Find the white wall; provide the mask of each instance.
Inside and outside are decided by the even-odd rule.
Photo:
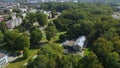
[[[7,55],[1,58],[0,59],[0,68],[6,64],[8,63],[8,59]]]

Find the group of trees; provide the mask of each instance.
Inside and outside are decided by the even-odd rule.
[[[101,64],[97,58],[97,56],[92,52],[90,52],[88,56],[86,56],[82,59],[83,58],[79,55],[66,55],[62,52],[64,52],[63,48],[56,44],[50,44],[46,45],[40,48],[40,51],[38,53],[38,57],[34,60],[30,60],[28,64],[27,68],[49,68],[47,67],[52,68],[103,68],[102,64]]]
[[[97,68],[103,68],[101,67],[110,68],[119,68],[120,66],[120,58],[117,57],[120,57],[120,41],[120,35],[119,20],[113,18],[112,15],[114,9],[112,8],[110,4],[105,4],[95,3],[97,4],[89,3],[84,3],[82,4],[78,4],[79,6],[75,8],[77,9],[71,8],[70,8],[66,10],[62,11],[62,13],[59,17],[59,18],[53,21],[53,22],[58,30],[59,31],[66,31],[66,32],[63,36],[63,33],[60,37],[61,40],[70,39],[75,39],[82,35],[85,35],[87,38],[88,45],[87,46],[92,49],[92,50],[95,54],[98,59],[97,58],[96,64],[93,65]],[[98,63],[99,65],[99,67],[97,67],[97,65]],[[95,67],[91,67],[89,68],[93,68]],[[111,55],[115,54],[114,55],[114,56]],[[86,68],[85,66],[84,68]],[[99,61],[101,62],[98,62]]]
[[[49,23],[46,29],[46,38],[49,42],[51,39],[51,38],[55,37],[55,36],[57,32],[55,25],[53,23]]]
[[[0,42],[4,42],[8,44],[5,45],[8,45],[6,46],[10,48],[8,49],[15,50],[22,50],[27,47],[29,50],[30,46],[31,45],[35,45],[39,43],[40,43],[41,40],[43,36],[43,32],[42,32],[45,28],[46,38],[48,41],[52,40],[50,39],[54,37],[57,31],[55,25],[52,23],[47,24],[47,15],[40,12],[35,13],[29,12],[25,15],[27,16],[23,19],[23,22],[20,26],[16,27],[12,30],[7,29],[5,22],[1,22],[0,25],[0,31],[1,29],[0,36]],[[41,26],[39,27],[32,25],[36,22],[39,22],[37,23]],[[14,9],[14,12],[18,12],[19,15],[18,9]],[[44,29],[41,29],[42,28]]]
[[[23,33],[25,31],[12,30],[7,30],[7,29],[4,22],[1,22],[0,25],[0,31],[1,29],[0,36],[0,42],[6,42],[8,47],[11,49],[18,50],[24,50],[24,58],[27,58],[29,49],[30,48],[30,44],[38,44],[42,38],[43,36],[42,32],[39,27],[34,27],[33,24],[37,21],[41,27],[45,28],[46,38],[49,42],[56,34],[58,30],[60,32],[65,31],[66,33],[59,36],[60,40],[71,39],[75,39],[82,35],[85,35],[87,38],[87,47],[89,47],[92,51],[86,56],[82,57],[79,55],[68,55],[64,54],[64,52],[63,48],[56,44],[49,44],[41,47],[39,52],[38,53],[38,57],[34,60],[30,60],[27,67],[30,68],[77,68],[120,68],[120,24],[120,20],[115,19],[111,16],[113,12],[112,10],[114,10],[111,6],[110,4],[98,3],[44,3],[46,4],[41,4],[41,8],[48,10],[53,10],[61,12],[61,14],[57,19],[52,22],[48,24],[47,21],[47,17],[46,15],[39,12],[35,13],[27,13],[27,15],[25,19],[23,24],[20,26],[24,28],[19,29],[22,30],[24,29],[27,30],[30,35]]]
[[[31,43],[35,44],[38,43],[39,43],[43,36],[41,30],[38,28],[34,28],[30,31],[31,33],[31,39],[30,37]]]
[[[9,30],[5,32],[4,35],[4,42],[6,42],[8,47],[13,50],[23,50],[25,47],[30,48],[30,42],[29,37],[21,33],[20,34],[17,30],[13,30],[11,31]]]
[[[47,23],[47,15],[44,14],[40,12],[35,13],[31,12],[29,12],[28,14],[27,12],[24,22],[26,22],[22,24],[22,27],[23,25],[26,30],[29,29],[31,29],[32,28],[34,23],[37,22],[39,23],[39,25],[44,27]]]

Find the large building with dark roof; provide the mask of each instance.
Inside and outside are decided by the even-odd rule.
[[[65,49],[69,49],[67,50],[71,52],[75,52],[82,51],[84,49],[86,40],[86,36],[80,36],[78,39],[74,40],[69,40],[65,41],[62,45]]]

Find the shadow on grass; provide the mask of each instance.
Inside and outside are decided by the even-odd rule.
[[[38,49],[42,46],[46,45],[48,42],[41,42],[37,44],[32,44],[30,49]]]
[[[19,57],[21,58],[18,58],[14,61],[10,63],[13,63],[20,62],[26,59],[23,57]]]
[[[64,41],[60,40],[57,40],[53,42],[57,43],[62,43]]]

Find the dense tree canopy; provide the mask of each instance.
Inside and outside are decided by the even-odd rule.
[[[1,32],[3,32],[4,33],[7,29],[5,22],[1,22],[0,24],[0,28]]]
[[[36,28],[32,30],[31,33],[31,39],[30,37],[31,43],[37,44],[38,43],[39,43],[42,38],[43,35],[42,34],[41,30],[37,28]]]
[[[28,36],[24,36],[23,34],[17,37],[15,42],[14,47],[16,50],[23,50],[25,47],[29,49],[30,47],[30,40]]]
[[[4,38],[4,34],[0,31],[0,43],[3,42]]]
[[[7,46],[14,50],[20,50],[24,49],[24,47],[30,48],[30,42],[29,37],[24,35],[20,33],[16,30],[12,30],[12,31],[9,30],[5,32],[4,36],[4,40],[7,44]]]
[[[57,31],[55,25],[53,23],[49,23],[47,28],[46,29],[46,38],[49,42],[51,39],[51,38],[55,37]]]
[[[39,24],[40,25],[44,27],[47,23],[47,15],[46,15],[42,13],[38,12],[36,15],[37,20]]]
[[[105,68],[120,68],[120,64],[119,60],[120,62],[120,57],[118,53],[114,52],[112,53],[110,53],[107,57],[105,61]]]
[[[113,46],[111,42],[106,40],[107,39],[102,38],[98,38],[93,44],[93,51],[95,52],[97,56],[103,59],[113,50]]]

